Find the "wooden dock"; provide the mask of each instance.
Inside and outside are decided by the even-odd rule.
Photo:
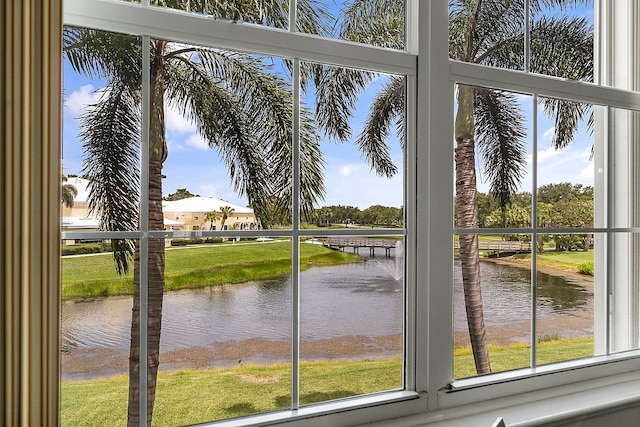
[[[323,246],[344,251],[345,248],[353,248],[353,252],[356,253],[359,248],[368,248],[371,256],[375,256],[375,248],[383,248],[385,251],[385,256],[390,257],[391,255],[391,250],[396,248],[397,243],[403,241],[395,239],[356,237],[345,237],[343,238],[324,238],[318,239],[322,242]]]
[[[531,242],[513,241],[479,241],[479,250],[489,251],[493,252],[494,255],[499,256],[500,253],[531,253]],[[455,241],[454,245],[454,249],[459,249],[459,241]]]

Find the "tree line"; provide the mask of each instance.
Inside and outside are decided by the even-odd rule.
[[[593,200],[594,192],[593,187],[565,182],[544,185],[539,187],[537,197],[537,227],[542,228],[588,228],[594,225],[594,204]],[[498,201],[492,195],[478,192],[479,227],[484,228],[521,228],[530,227],[532,218],[531,212],[532,202],[532,196],[530,192],[521,192],[514,195],[508,205],[501,207]],[[546,243],[554,242],[556,250],[564,251],[577,250],[587,251],[591,247],[592,239],[592,234],[566,233],[568,234],[542,234],[538,236],[537,246],[538,252],[542,252]],[[528,234],[507,234],[505,240],[527,240],[532,237]]]

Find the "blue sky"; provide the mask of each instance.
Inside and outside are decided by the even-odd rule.
[[[226,168],[219,161],[217,152],[209,148],[196,131],[195,127],[174,109],[169,107],[166,112],[167,139],[169,146],[169,156],[164,166],[163,194],[167,195],[179,188],[186,188],[193,193],[203,196],[220,198],[235,204],[246,205],[246,201],[232,190]],[[402,172],[391,179],[378,177],[373,173],[353,143],[337,144],[323,139],[321,148],[326,162],[325,181],[327,192],[324,205],[353,205],[363,209],[371,205],[402,206]],[[559,152],[550,146],[553,125],[540,110],[538,128],[539,153],[538,184],[542,185],[552,182],[570,182],[593,185],[593,167],[590,157],[592,138],[587,132],[584,124],[573,145]],[[81,142],[78,138],[79,124],[77,119],[88,105],[97,101],[104,82],[75,74],[65,61],[64,68],[65,100],[63,130],[63,161],[65,174],[80,174],[82,169],[82,153]],[[373,97],[382,80],[377,80],[360,98],[355,108],[352,122],[353,140],[359,134]],[[529,97],[521,95],[520,100],[526,119],[529,161],[531,156],[531,102]],[[389,142],[393,159],[402,171],[402,152],[394,134]],[[489,187],[481,171],[478,175],[478,186],[480,191],[487,192]],[[522,191],[531,191],[531,175],[530,170],[523,182]],[[592,16],[590,10],[579,9],[576,13]]]

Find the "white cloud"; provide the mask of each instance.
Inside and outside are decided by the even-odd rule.
[[[184,115],[172,106],[169,106],[165,112],[165,124],[167,132],[175,133],[181,135],[193,133],[196,133],[196,126],[187,119],[186,119]]]
[[[348,164],[348,165],[341,166],[339,169],[339,175],[346,178],[350,177],[353,175],[358,173],[360,167],[361,166],[352,164]]]
[[[542,137],[542,141],[548,142],[551,143],[553,137],[555,132],[555,128],[553,125],[552,127],[548,129],[543,133]]]
[[[65,107],[75,118],[81,115],[85,112],[87,105],[89,105],[97,103],[103,93],[99,89],[97,92],[91,84],[87,84],[72,92],[65,100]]]
[[[191,135],[186,139],[186,144],[196,149],[204,151],[209,149],[209,147],[207,143],[198,133],[195,133]]]

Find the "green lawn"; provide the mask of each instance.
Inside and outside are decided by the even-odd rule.
[[[173,290],[240,283],[256,280],[265,280],[285,276],[291,272],[291,242],[279,242],[227,245],[210,245],[195,247],[170,248],[166,250],[165,290]],[[115,270],[111,253],[74,257],[62,257],[62,299],[112,296],[132,294],[133,286],[132,272],[126,276],[118,276]],[[358,262],[360,258],[355,254],[327,249],[319,245],[301,244],[301,269],[306,269],[312,266],[329,265]]]
[[[539,264],[551,267],[579,271],[578,266],[581,264],[594,261],[594,250],[589,250],[588,252],[578,251],[546,251],[541,254],[537,254],[537,259]],[[531,254],[518,254],[515,258],[522,259],[531,259]]]
[[[161,372],[158,377],[154,426],[168,426],[192,424],[290,408],[290,367],[286,365],[258,366],[242,366],[227,369],[179,371],[170,373]],[[300,400],[303,405],[359,395],[401,388],[402,362],[400,358],[376,360],[340,362],[324,362],[302,363],[300,369]],[[128,377],[121,376],[107,379],[72,381],[63,381],[61,388],[61,425],[66,426],[111,426],[126,424]],[[593,356],[593,340],[588,338],[578,339],[544,341],[538,345],[538,365]],[[490,346],[490,357],[494,372],[517,369],[529,366],[530,348],[523,343],[507,346]],[[458,348],[454,354],[454,378],[461,378],[476,375],[470,348]]]

